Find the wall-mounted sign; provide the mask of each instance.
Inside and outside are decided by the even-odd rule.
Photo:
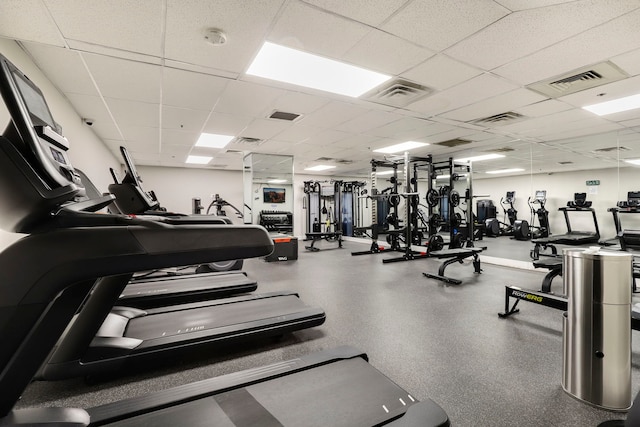
[[[600,180],[587,180],[586,183],[587,186],[593,186],[600,185]]]

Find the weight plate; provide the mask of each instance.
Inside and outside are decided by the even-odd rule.
[[[449,198],[450,204],[455,207],[457,207],[460,203],[460,196],[458,192],[454,190],[453,189],[450,193]]]
[[[400,196],[396,194],[389,196],[389,204],[394,207],[396,207],[399,205],[400,201]]]
[[[438,191],[434,189],[429,189],[426,195],[426,199],[427,203],[430,207],[434,207],[438,205],[439,200],[439,196]]]
[[[444,246],[444,241],[441,235],[433,235],[429,238],[428,243],[428,252],[432,252],[442,250]]]

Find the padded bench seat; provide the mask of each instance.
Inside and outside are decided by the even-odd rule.
[[[310,241],[312,242],[310,246],[305,246],[305,249],[315,252],[319,251],[320,249],[314,246],[315,242],[324,239],[328,241],[337,240],[338,244],[338,248],[342,248],[342,234],[341,230],[336,232],[309,232],[305,233],[306,236],[305,241]]]

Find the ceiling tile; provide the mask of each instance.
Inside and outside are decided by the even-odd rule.
[[[377,128],[384,125],[403,118],[403,117],[396,114],[383,111],[372,110],[347,121],[334,126],[335,129],[347,132],[357,133],[361,132],[365,132],[371,129]]]
[[[453,87],[425,98],[409,105],[408,109],[430,115],[438,114],[458,108],[516,89],[518,86],[489,74],[486,73]]]
[[[228,82],[227,79],[199,73],[192,72],[165,67],[162,72],[162,104],[171,106],[194,109],[198,109],[210,111],[219,99]]]
[[[47,9],[41,0],[4,0],[0,2],[0,35],[7,38],[43,43],[63,47],[65,44],[55,23],[52,19]]]
[[[162,56],[163,3],[154,0],[138,0],[134,2],[125,0],[93,1],[89,7],[85,0],[69,0],[63,1],[45,0],[45,4],[54,18],[58,27],[66,39],[72,39],[117,48],[123,50],[143,53],[156,56]]]
[[[246,128],[241,131],[241,136],[264,139],[270,139],[292,126],[291,122],[274,119],[254,119]]]
[[[147,103],[133,101],[121,99],[109,98],[105,98],[108,108],[119,126],[129,125],[133,125],[149,127],[158,127],[160,122],[160,109],[159,104]]]
[[[168,59],[239,73],[244,72],[262,44],[266,32],[282,4],[283,0],[167,0],[167,12],[165,54]],[[218,46],[211,45],[204,38],[206,30],[212,28],[221,29],[228,38],[225,44]]]
[[[165,148],[173,146],[176,147],[178,146],[183,147],[190,149],[195,143],[200,136],[200,132],[192,132],[177,130],[163,129],[161,133],[161,140],[162,144],[161,146],[163,153],[165,150]]]
[[[640,49],[637,49],[615,57],[610,60],[619,67],[630,75],[635,76],[640,74]]]
[[[408,71],[402,73],[402,76],[431,88],[438,90],[443,90],[479,75],[482,71],[441,54],[433,57],[421,64]]]
[[[450,56],[485,70],[490,70],[525,56],[613,19],[638,7],[638,0],[612,1],[593,0],[567,3],[548,7],[538,8],[510,14],[445,51]]]
[[[550,99],[514,109],[517,112],[525,116],[530,117],[538,117],[572,109],[573,107],[567,104],[557,100],[552,100]]]
[[[273,104],[275,110],[298,114],[308,114],[317,110],[328,103],[329,100],[320,96],[315,96],[296,91],[286,90]]]
[[[372,30],[342,57],[345,61],[364,68],[392,75],[397,75],[434,55],[434,52],[392,35],[378,30]]]
[[[120,127],[126,142],[127,147],[131,144],[135,143],[141,150],[143,146],[156,152],[159,150],[160,144],[160,133],[159,128],[130,125],[126,125]]]
[[[362,133],[385,138],[391,138],[397,143],[401,141],[413,140],[419,138],[435,133],[439,133],[452,128],[447,125],[435,124],[431,121],[408,117],[406,117],[375,128]]]
[[[308,139],[324,129],[316,126],[308,126],[304,124],[296,124],[277,135],[277,139],[287,142],[299,143],[304,141]]]
[[[522,84],[529,84],[566,73],[586,65],[600,62],[640,47],[640,33],[637,29],[640,21],[640,9],[585,32],[579,35],[565,40],[554,45],[495,69],[495,73]]]
[[[505,93],[453,111],[444,114],[441,116],[448,118],[465,122],[495,115],[510,111],[519,107],[543,101],[545,97],[526,89],[516,89],[516,90]]]
[[[333,127],[366,113],[366,110],[353,104],[349,104],[336,101],[332,101],[315,111],[305,116],[300,122],[307,126],[315,126],[328,128]]]
[[[370,31],[369,27],[323,11],[303,3],[295,2],[289,2],[267,37],[268,41],[315,54],[327,56],[335,59],[341,57]]]
[[[235,81],[230,81],[222,94],[218,103],[214,108],[215,112],[257,117],[265,117],[272,111],[275,100],[282,95],[283,90],[269,87],[249,82]]]
[[[100,97],[80,94],[71,94],[67,93],[66,96],[76,111],[83,117],[94,119],[93,129],[101,138],[119,140],[121,137],[103,101]],[[55,117],[56,112],[52,111]]]
[[[161,81],[161,67],[121,59],[90,54],[83,54],[88,67],[103,97],[117,98],[152,103],[160,103]]]
[[[456,1],[438,0],[429,0],[427,1],[413,1],[397,13],[381,26],[382,29],[435,51],[440,51],[448,47],[505,16],[509,11],[495,2],[486,0],[460,0]]]
[[[89,95],[98,95],[97,91],[89,75],[84,66],[79,53],[67,49],[35,43],[24,42],[23,45],[32,56],[39,67],[59,90],[64,93],[71,93]]]
[[[331,144],[345,149],[350,149],[362,151],[369,151],[372,144],[380,138],[374,136],[362,134],[350,134],[345,138],[337,141]]]
[[[307,3],[311,4],[331,12],[374,26],[381,24],[384,21],[406,2],[406,0],[351,0],[347,1],[341,0],[302,0]]]
[[[497,0],[501,5],[513,11],[544,7],[559,4],[575,2],[575,0]]]
[[[181,130],[186,131],[201,132],[209,116],[208,111],[172,107],[168,106],[162,106],[162,128],[165,129]]]
[[[239,135],[249,124],[254,118],[237,114],[212,113],[204,127],[203,132],[230,135]]]

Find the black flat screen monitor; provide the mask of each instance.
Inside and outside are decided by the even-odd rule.
[[[287,191],[283,188],[271,188],[265,187],[267,188],[263,188],[263,202],[270,204],[278,204],[285,203],[286,199],[285,196]]]

